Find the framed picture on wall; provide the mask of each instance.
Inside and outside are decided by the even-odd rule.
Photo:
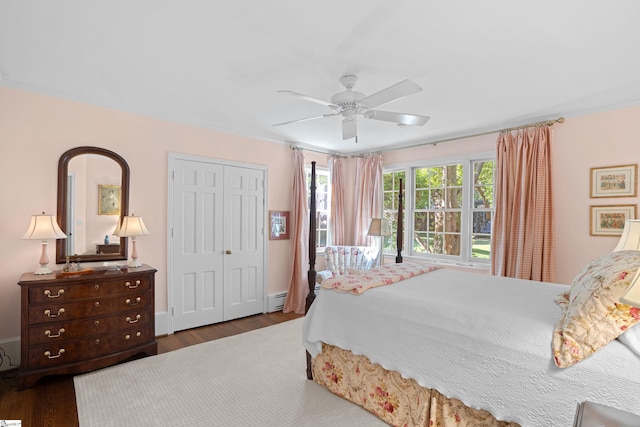
[[[120,215],[121,195],[121,189],[120,185],[98,185],[98,215]]]
[[[608,206],[590,206],[590,235],[595,236],[620,236],[624,228],[625,221],[629,219],[635,219],[637,214],[637,205],[612,205]]]
[[[290,225],[289,220],[289,211],[269,211],[270,221],[270,240],[285,240],[289,239],[289,229]]]
[[[630,165],[626,165],[595,168],[591,168],[590,198],[611,197],[635,197],[637,194],[637,163]]]

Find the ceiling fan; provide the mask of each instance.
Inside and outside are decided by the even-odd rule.
[[[305,100],[329,107],[333,111],[327,114],[279,123],[272,126],[278,126],[321,118],[341,115],[343,140],[355,138],[357,143],[357,116],[360,115],[368,119],[385,121],[395,123],[399,126],[423,126],[431,117],[425,116],[376,110],[374,108],[418,92],[423,89],[412,81],[407,79],[367,96],[363,93],[352,90],[358,79],[356,75],[344,75],[339,80],[346,90],[333,95],[329,102],[292,91],[284,90],[278,92],[298,97]]]

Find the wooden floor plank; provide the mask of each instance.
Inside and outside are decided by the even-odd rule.
[[[0,419],[11,420],[22,420],[23,427],[74,427],[78,426],[77,410],[73,380],[72,375],[44,377],[34,387],[18,392],[16,388],[17,382],[16,378],[17,370],[0,372]],[[299,314],[276,312],[274,313],[262,314],[179,332],[174,334],[157,338],[158,346],[158,353],[164,353],[185,347],[268,326],[301,317]]]

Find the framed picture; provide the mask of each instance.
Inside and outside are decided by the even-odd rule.
[[[635,197],[637,194],[637,164],[596,168],[591,168],[590,198],[611,197]]]
[[[270,240],[285,240],[289,239],[289,211],[269,211],[270,223]]]
[[[595,236],[621,236],[626,220],[631,219],[635,219],[637,214],[637,205],[613,205],[609,206],[590,206],[590,235]]]
[[[121,195],[121,185],[98,185],[98,215],[120,215]]]

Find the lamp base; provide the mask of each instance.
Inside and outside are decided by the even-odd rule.
[[[129,269],[130,268],[137,268],[142,267],[142,263],[136,260],[135,260],[128,264]]]
[[[46,266],[43,266],[36,270],[33,274],[37,275],[41,275],[52,274],[53,272],[51,269]]]

